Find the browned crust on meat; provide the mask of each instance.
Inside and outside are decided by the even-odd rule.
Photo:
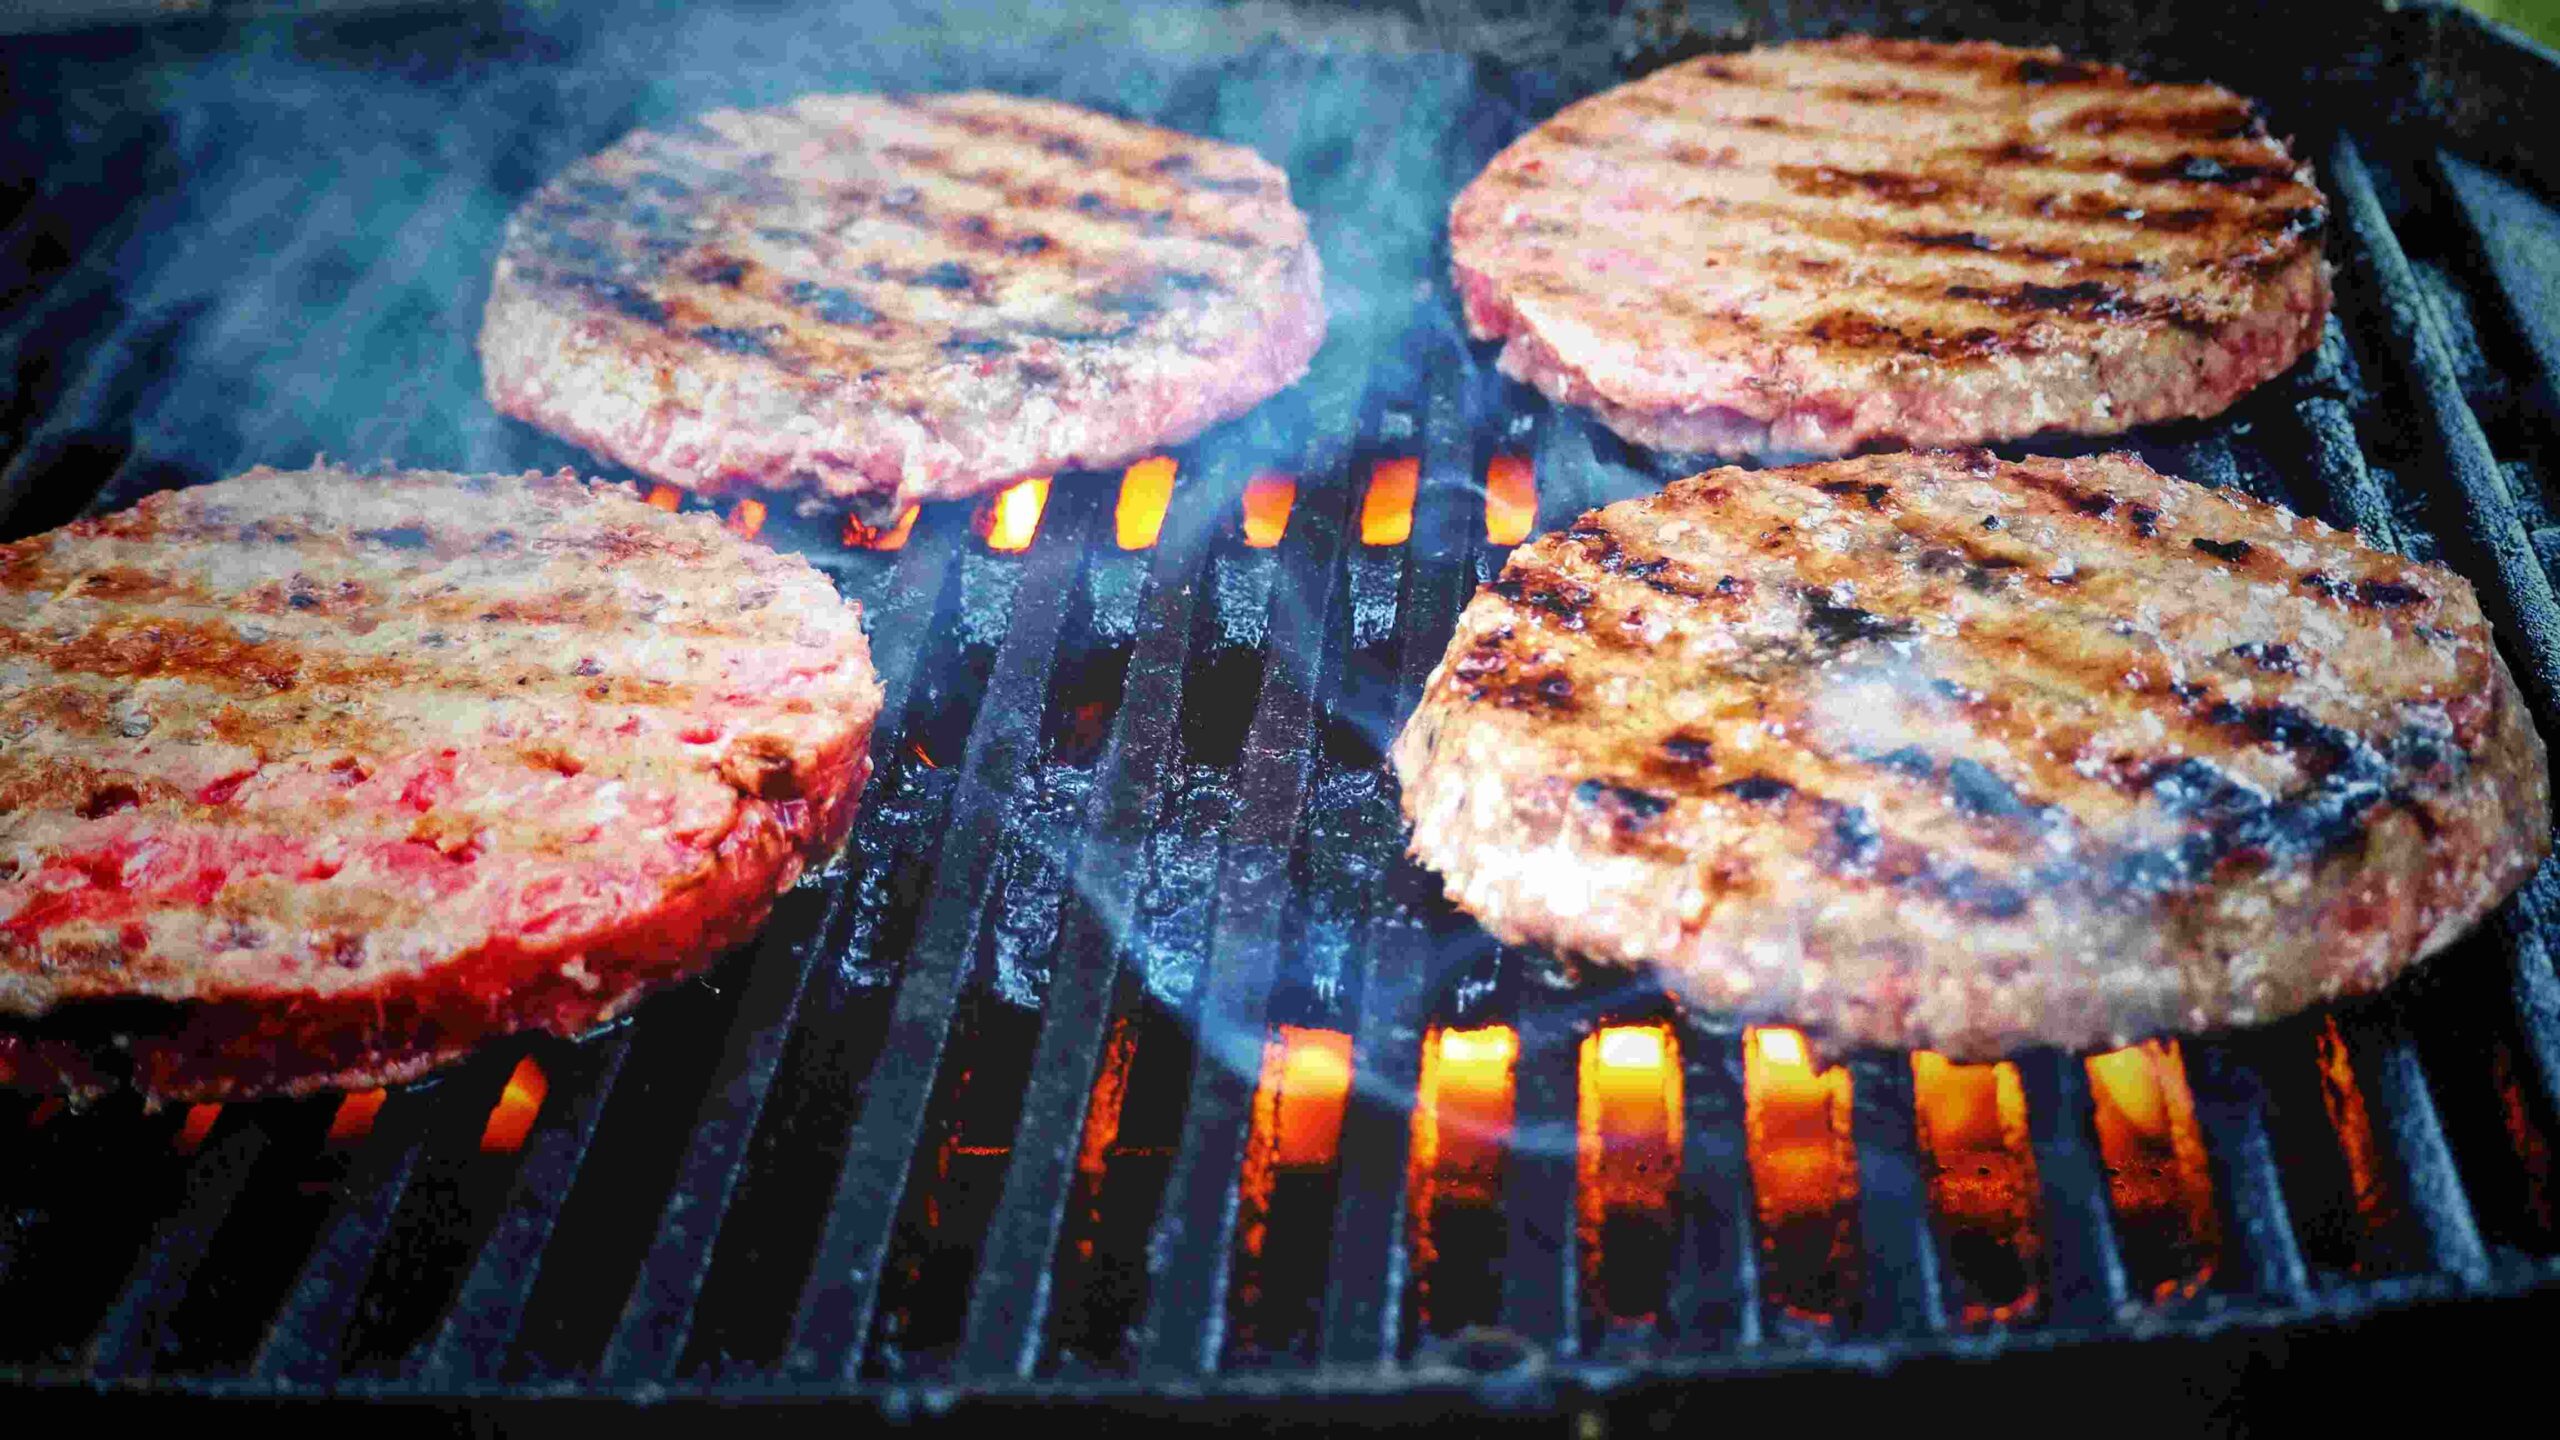
[[[586,1029],[750,936],[804,865],[839,846],[870,768],[867,739],[881,699],[857,613],[806,561],[739,538],[705,515],[673,515],[572,477],[356,473],[327,468],[251,475],[151,498],[134,509],[0,549],[0,1085],[91,1093],[128,1084],[154,1101],[238,1098],[411,1078],[505,1032]]]
[[[1722,469],[1598,512],[1516,551],[1499,581],[1475,596],[1393,752],[1415,853],[1494,934],[1607,964],[1653,963],[1698,1004],[1753,1020],[1795,1022],[1839,1042],[1989,1057],[2031,1044],[2110,1048],[2156,1033],[2260,1022],[2381,985],[2473,924],[2528,875],[2550,846],[2545,753],[2467,582],[2278,508],[2157,475],[2132,456],[2006,463],[1977,452],[1897,455],[1751,473]]]
[[[1505,149],[1451,208],[1452,260],[1471,332],[1504,342],[1502,368],[1645,445],[1730,454],[1839,455],[1867,445],[1962,446],[2052,430],[2104,434],[2167,418],[2214,415],[2317,344],[2331,300],[2319,243],[2326,206],[2310,175],[2241,97],[2214,86],[2154,84],[2047,50],[1855,38],[1696,58],[1573,105]]]
[[[919,96],[812,95],[771,110],[714,112],[671,132],[638,131],[544,186],[510,222],[480,340],[491,403],[644,473],[704,492],[762,488],[810,491],[888,515],[910,501],[976,495],[1024,476],[1122,463],[1248,409],[1302,376],[1326,329],[1320,266],[1284,173],[1248,150],[1045,101],[975,93]]]

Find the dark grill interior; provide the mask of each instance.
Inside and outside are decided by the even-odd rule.
[[[2265,1029],[2104,1058],[2031,1053],[1999,1071],[1870,1054],[1818,1077],[1776,1037],[1719,1030],[1624,977],[1564,978],[1543,957],[1494,945],[1409,864],[1382,753],[1473,586],[1498,572],[1483,479],[1498,457],[1534,463],[1537,531],[1695,468],[1638,452],[1500,377],[1458,333],[1438,233],[1451,190],[1535,118],[1688,42],[1643,17],[1573,29],[1301,12],[1278,39],[1198,15],[1066,34],[892,15],[658,21],[613,31],[478,18],[131,32],[17,41],[6,58],[12,134],[0,159],[0,508],[13,538],[174,485],[313,456],[475,470],[596,465],[485,407],[471,344],[503,215],[550,172],[635,125],[822,88],[997,88],[1052,95],[1254,145],[1289,169],[1334,279],[1335,329],[1307,384],[1185,448],[1157,543],[1121,548],[1114,476],[1060,476],[1026,551],[991,549],[971,507],[928,507],[900,549],[847,547],[843,517],[773,508],[763,533],[805,552],[865,607],[889,698],[849,860],[784,898],[761,943],[600,1035],[512,1044],[367,1110],[326,1099],[159,1113],[0,1097],[0,1380],[50,1393],[669,1398],[850,1394],[919,1414],[965,1399],[1073,1395],[1262,1406],[1402,1394],[1540,1409],[1710,1375],[1848,1374],[1935,1357],[2085,1353],[2099,1340],[2227,1344],[2335,1318],[2459,1315],[2560,1292],[2560,1002],[2551,868],[2476,935],[2379,1000]],[[2320,352],[2221,420],[2133,437],[2163,470],[2251,491],[2457,567],[2477,582],[2546,735],[2560,688],[2559,538],[2544,466],[2560,415],[2560,215],[2526,134],[2552,62],[2438,9],[2335,22],[2317,54],[2063,18],[1873,18],[1866,28],[2043,40],[2255,91],[2321,167],[2341,306]],[[1409,539],[1370,544],[1373,470],[1418,461]],[[1277,546],[1247,543],[1243,494],[1272,472],[1297,482]],[[498,1132],[541,1087],[520,1147]]]

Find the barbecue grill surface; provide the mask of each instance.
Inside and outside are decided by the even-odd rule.
[[[1508,552],[1486,539],[1483,476],[1497,456],[1534,461],[1537,530],[1686,472],[1501,379],[1459,335],[1439,228],[1449,197],[1499,146],[1564,103],[1677,54],[1831,27],[2046,44],[2252,92],[2321,170],[2341,305],[2319,352],[2220,420],[2132,436],[2157,467],[2351,525],[2475,580],[2546,736],[2560,679],[2547,456],[2560,416],[2560,122],[2547,103],[2560,62],[2449,9],[2262,17],[1961,6],[1784,24],[1765,16],[1355,15],[1313,6],[1099,16],[755,9],[615,21],[581,11],[99,31],[10,42],[0,196],[0,531],[10,538],[263,462],[600,470],[591,458],[487,410],[471,346],[503,217],[534,185],[631,128],[814,90],[988,88],[1051,96],[1253,146],[1288,168],[1328,264],[1336,328],[1307,383],[1185,448],[1159,539],[1122,548],[1114,476],[1060,476],[1027,550],[991,549],[970,506],[927,507],[900,549],[846,546],[841,516],[774,508],[762,525],[864,603],[887,692],[864,814],[845,864],[786,895],[761,942],[601,1035],[500,1047],[436,1083],[393,1092],[363,1132],[325,1100],[151,1115],[0,1097],[0,1379],[38,1398],[656,1402],[845,1396],[917,1418],[1095,1398],[1151,1415],[1414,1417],[1459,1404],[1525,1417],[1598,1407],[1703,1418],[1731,1378],[1762,1398],[1836,1406],[1848,1377],[1893,1376],[1897,1407],[1997,1384],[2086,1398],[2097,1384],[2210,1410],[2235,1383],[2305,1419],[2376,1353],[2476,1356],[2510,1327],[2560,1319],[2560,1005],[2552,867],[2470,939],[2373,1004],[2181,1047],[2210,1205],[2180,1237],[2113,1204],[2091,1076],[2076,1056],[2019,1056],[2021,1221],[1991,1241],[1952,1214],[1905,1055],[1851,1056],[1842,1154],[1856,1181],[1812,1265],[1758,1221],[1745,1040],[1618,978],[1575,979],[1483,937],[1408,863],[1381,753],[1473,588]],[[1682,1126],[1655,1229],[1585,1229],[1576,1206],[1581,1047],[1598,1026],[1670,1026]],[[1414,1225],[1410,1117],[1429,1041],[1501,1025],[1513,1035],[1511,1135],[1484,1194]],[[1274,1171],[1259,1078],[1280,1027],[1346,1036],[1354,1082],[1330,1165]],[[1374,464],[1416,462],[1409,537],[1387,544],[1365,507]],[[1247,544],[1240,497],[1267,473],[1297,477],[1280,543]],[[520,1146],[492,1132],[531,1060],[548,1085]],[[1633,1321],[1615,1288],[1630,1269],[1654,1276]]]

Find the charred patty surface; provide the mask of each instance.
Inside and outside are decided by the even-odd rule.
[[[1852,38],[1696,58],[1570,106],[1508,148],[1457,198],[1450,217],[1454,268],[1472,333],[1504,342],[1502,368],[1648,446],[1736,455],[1834,456],[1865,446],[1963,446],[2050,430],[2105,434],[2165,418],[2213,415],[2316,345],[2331,298],[2319,244],[2325,205],[2310,176],[2242,98],[2215,86],[2154,84],[2049,50]]]
[[[880,517],[914,500],[971,496],[1028,475],[1123,462],[1248,409],[1302,376],[1326,329],[1320,266],[1283,172],[1248,150],[1037,99],[972,94],[807,96],[772,110],[712,112],[677,130],[635,132],[544,186],[510,222],[480,340],[487,391],[495,406],[651,476],[702,491],[769,488],[815,492]]]
[[[1415,852],[1495,934],[1603,962],[1657,964],[1675,988],[1717,1011],[1806,1025],[1839,1041],[1987,1057],[2030,1044],[2113,1047],[2153,1033],[2265,1021],[2325,999],[2376,988],[2468,927],[2529,873],[2549,848],[2545,750],[2465,581],[2269,505],[2158,475],[2129,455],[2003,463],[1983,453],[1936,452],[1759,471],[1718,470],[1594,513],[1515,552],[1498,581],[1475,596],[1393,752]]]
[[[365,474],[322,468],[250,473],[0,548],[0,1085],[91,1093],[129,1085],[155,1100],[208,1100],[405,1080],[509,1030],[577,1031],[628,1008],[645,988],[690,974],[754,932],[778,891],[841,839],[868,771],[867,739],[881,699],[855,609],[804,561],[568,475]]]

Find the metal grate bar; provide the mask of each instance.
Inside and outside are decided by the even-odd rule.
[[[2480,593],[2484,609],[2512,642],[2520,684],[2546,731],[2560,719],[2560,609],[2480,424],[2468,406],[2446,344],[2390,224],[2353,138],[2340,137],[2327,169],[2354,241],[2358,267],[2374,287],[2402,344],[2399,352],[2437,452],[2460,505],[2463,532],[2478,555],[2463,569],[2476,576],[2496,579]]]
[[[1197,495],[1178,498],[1153,554],[1132,656],[1089,808],[1087,839],[1066,904],[1054,973],[1013,1152],[972,1287],[958,1368],[967,1375],[1029,1377],[1039,1358],[1053,1261],[1075,1177],[1076,1154],[1124,957],[1118,921],[1135,910],[1146,875],[1138,857],[1162,807],[1178,755],[1177,730],[1203,567],[1218,528],[1241,490],[1243,462],[1230,452],[1214,462]]]
[[[2560,891],[2560,871],[2548,863],[2492,921],[2511,960],[2511,993],[2545,1114],[2560,1115],[2560,983],[2547,937],[2555,934],[2555,891]]]
[[[1683,1141],[1680,1186],[1681,1236],[1667,1296],[1672,1333],[1690,1346],[1750,1346],[1761,1339],[1758,1240],[1755,1191],[1748,1158],[1748,1136],[1741,1033],[1729,1028],[1711,1029],[1686,1010],[1678,1022],[1683,1082]]]
[[[340,1364],[340,1342],[354,1319],[367,1277],[411,1178],[430,1148],[440,1151],[474,1141],[486,1114],[503,1090],[506,1067],[476,1061],[467,1073],[444,1080],[434,1091],[396,1095],[389,1101],[341,1188],[341,1196],[311,1253],[306,1258],[251,1365],[252,1374],[269,1382],[322,1383],[336,1379]]]
[[[421,1349],[419,1372],[429,1384],[443,1387],[494,1377],[522,1320],[543,1255],[632,1047],[628,1027],[592,1043],[589,1078],[562,1106],[545,1105],[526,1147],[510,1198],[460,1284],[446,1314]]]
[[[2017,1057],[2041,1199],[2044,1239],[2048,1248],[2053,1321],[2066,1326],[2099,1326],[2111,1322],[2128,1297],[2128,1282],[2116,1245],[2105,1166],[2097,1141],[2087,1069],[2079,1057],[2041,1048]]]
[[[2267,1127],[2268,1103],[2264,1084],[2251,1063],[2220,1044],[2197,1044],[2186,1049],[2187,1069],[2197,1120],[2205,1142],[2225,1255],[2223,1271],[2244,1292],[2266,1300],[2298,1305],[2309,1291],[2307,1274],[2291,1225]]]
[[[135,1269],[94,1332],[87,1358],[88,1371],[99,1378],[128,1378],[152,1371],[165,1322],[201,1265],[222,1222],[271,1142],[262,1116],[240,1124],[228,1113],[190,1167],[183,1201],[147,1237]]]
[[[1863,1056],[1847,1062],[1853,1074],[1853,1132],[1858,1174],[1858,1224],[1864,1259],[1864,1289],[1858,1310],[1858,1328],[1867,1333],[1903,1335],[1941,1331],[1946,1323],[1927,1174],[1918,1141],[1913,1080],[1909,1058],[1901,1054]]]
[[[1300,544],[1285,550],[1269,610],[1275,618],[1259,696],[1238,763],[1236,785],[1241,801],[1218,875],[1217,914],[1199,1005],[1199,1035],[1182,1132],[1149,1248],[1149,1303],[1141,1346],[1152,1365],[1203,1372],[1214,1368],[1223,1345],[1237,1185],[1268,1010],[1293,901],[1291,855],[1312,776],[1317,697],[1340,666],[1326,663],[1337,595],[1344,582],[1339,554],[1354,488],[1347,484],[1301,503],[1306,529]],[[1442,457],[1437,395],[1425,476]]]
[[[1419,958],[1434,954],[1439,943],[1430,919],[1439,903],[1438,880],[1398,856],[1403,836],[1390,769],[1381,761],[1381,784],[1369,842],[1382,879],[1357,956],[1361,1004],[1353,1032],[1353,1071],[1359,1083],[1343,1117],[1341,1182],[1322,1322],[1324,1360],[1334,1365],[1358,1367],[1379,1365],[1396,1354],[1406,1267],[1404,1235],[1411,1104],[1418,1082],[1429,976]],[[1403,593],[1397,612],[1398,673],[1392,715],[1410,714],[1431,669],[1437,665],[1472,577],[1469,539],[1480,532],[1481,510],[1472,494],[1447,486],[1425,486],[1417,499]]]
[[[2508,317],[2537,362],[2546,416],[2560,420],[2560,253],[2551,243],[2555,228],[2547,205],[2522,192],[2505,179],[2448,152],[2438,151],[2433,159],[2444,189],[2453,196],[2478,253],[2484,257],[2507,303]]]
[[[1577,1184],[1579,1030],[1572,1011],[1560,996],[1533,995],[1519,1013],[1515,1085],[1515,1120],[1502,1197],[1509,1225],[1503,1270],[1501,1316],[1504,1327],[1562,1357],[1579,1351],[1580,1247]]]
[[[803,948],[797,965],[760,965],[752,971],[726,1046],[702,1097],[656,1232],[606,1344],[600,1368],[608,1375],[659,1378],[683,1351],[695,1303],[709,1274],[715,1235],[739,1183],[743,1161],[781,1064],[801,998],[835,928],[832,914]],[[865,618],[885,696],[871,751],[894,756],[906,730],[918,666],[933,635],[938,601],[966,532],[959,515],[939,505],[920,520],[895,565],[887,600]],[[866,803],[848,853],[873,856],[888,853],[886,808]],[[839,883],[836,895],[847,896],[854,887]]]
[[[2488,1259],[2472,1206],[2455,1163],[2413,1043],[2395,1020],[2352,1019],[2343,1020],[2359,1088],[2366,1099],[2378,1138],[2393,1161],[2403,1213],[2418,1235],[2427,1267],[2475,1284],[2487,1279]]]
[[[857,1371],[879,1293],[881,1271],[953,1015],[985,916],[986,882],[1013,821],[1011,802],[1037,767],[1050,673],[1085,546],[1101,511],[1102,494],[1091,484],[1062,483],[1054,493],[1021,578],[1010,625],[970,732],[962,774],[951,804],[935,882],[901,980],[886,1036],[848,1143],[825,1230],[795,1313],[786,1369],[850,1378]]]

